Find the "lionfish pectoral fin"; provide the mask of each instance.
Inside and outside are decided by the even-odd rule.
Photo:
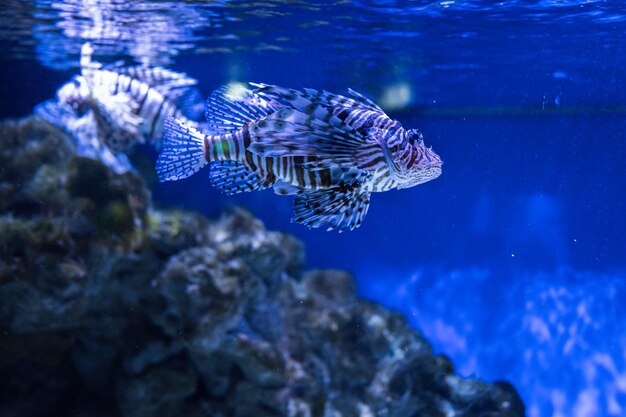
[[[160,67],[152,67],[144,64],[138,65],[124,65],[124,61],[117,61],[102,68],[121,75],[125,75],[144,83],[153,88],[167,97],[172,90],[190,88],[197,85],[197,80],[182,72],[178,72]]]
[[[209,129],[215,134],[220,134],[232,132],[241,129],[245,124],[262,118],[275,111],[274,107],[260,96],[256,95],[242,84],[236,83],[231,83],[221,87],[213,92],[207,99],[205,111],[205,115]]]
[[[219,189],[226,194],[231,195],[251,191],[264,189],[273,185],[263,178],[256,172],[247,167],[242,163],[235,161],[216,161],[211,163],[210,180],[213,186]]]
[[[194,128],[185,126],[182,122],[170,117],[165,120],[163,127],[162,150],[158,158],[156,168],[157,174],[160,181],[170,181],[182,179],[192,175],[207,164],[204,151],[204,141],[205,135]]]
[[[320,160],[349,159],[356,149],[365,142],[365,138],[359,133],[344,126],[335,126],[294,109],[285,108],[277,111],[259,122],[251,124],[249,128],[251,143],[249,150],[254,153],[266,157],[297,156],[310,156]]]
[[[70,136],[77,156],[98,160],[118,174],[133,171],[132,166],[126,155],[113,152],[98,135],[99,131],[93,118],[93,114],[89,113],[83,116],[79,117],[72,107],[54,100],[48,100],[35,107],[35,114],[47,122],[62,130]]]
[[[306,225],[311,228],[316,228],[328,224],[328,230],[338,229],[340,233],[348,230],[352,230],[359,227],[368,211],[370,200],[370,192],[365,191],[355,188],[338,187],[334,189],[324,190],[303,193],[296,196],[294,202],[294,209],[295,215],[293,221]]]

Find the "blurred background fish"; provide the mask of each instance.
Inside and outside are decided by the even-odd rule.
[[[197,81],[184,74],[157,67],[139,66],[126,66],[120,61],[107,66],[92,60],[93,49],[90,43],[85,43],[81,50],[81,73],[57,89],[56,98],[36,107],[35,112],[45,120],[72,135],[82,156],[97,157],[118,170],[127,163],[120,163],[116,155],[128,152],[138,143],[148,142],[160,149],[163,119],[173,116],[193,127],[201,128],[196,121],[203,112],[203,97],[196,87]]]
[[[228,194],[233,194],[273,187],[278,195],[295,195],[293,221],[315,228],[326,225],[329,230],[337,229],[341,232],[359,227],[368,211],[371,193],[412,187],[437,178],[441,173],[442,162],[438,155],[424,145],[422,134],[416,129],[405,130],[399,122],[389,118],[379,106],[359,93],[350,90],[350,97],[312,89],[298,90],[251,82],[252,90],[241,84],[226,85],[215,91],[207,100],[206,115],[210,134],[203,134],[180,119],[170,118],[165,125],[164,149],[157,162],[157,171],[161,180],[176,180],[188,177],[210,162],[212,184]]]
[[[59,128],[72,138],[76,148],[76,152],[78,156],[99,160],[119,174],[134,170],[125,153],[114,153],[104,142],[100,136],[98,128],[98,124],[95,118],[95,113],[90,111],[80,116],[70,105],[63,105],[54,100],[49,100],[35,107],[35,112],[38,116]]]

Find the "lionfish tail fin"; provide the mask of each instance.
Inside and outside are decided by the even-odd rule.
[[[169,181],[173,181],[189,177],[206,165],[204,143],[205,135],[196,129],[186,126],[177,119],[170,117],[164,121],[163,129],[162,150],[158,158],[156,168],[158,178],[160,182]]]

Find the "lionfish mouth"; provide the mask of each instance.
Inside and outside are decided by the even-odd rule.
[[[430,175],[429,174],[429,179],[434,179],[438,177],[442,174],[442,168],[443,162],[440,157],[433,152],[431,161],[427,169],[426,170]]]
[[[400,180],[402,184],[397,188],[407,188],[411,187],[428,182],[435,179],[442,174],[441,164],[437,165],[433,164],[428,167],[421,170],[413,171],[409,174],[405,176]]]

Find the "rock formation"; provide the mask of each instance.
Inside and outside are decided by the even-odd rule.
[[[152,209],[149,192],[138,174],[116,175],[97,161],[74,157],[72,143],[60,132],[34,117],[0,124],[0,348],[0,416],[117,416],[140,417],[178,416],[253,417],[297,416],[301,417],[524,416],[524,407],[514,388],[504,381],[491,384],[455,376],[453,365],[445,356],[434,356],[429,343],[398,314],[357,297],[351,275],[333,270],[304,271],[304,245],[287,234],[265,230],[261,222],[244,210],[235,210],[212,222],[191,212]]]

